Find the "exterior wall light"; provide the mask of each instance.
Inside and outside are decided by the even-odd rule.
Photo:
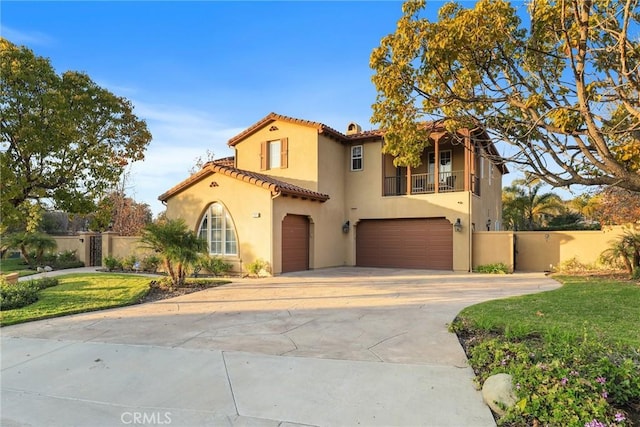
[[[350,221],[347,221],[343,224],[342,229],[343,233],[348,233],[350,229]]]
[[[456,222],[454,224],[454,230],[457,232],[461,232],[462,230],[462,226],[461,219],[459,218],[457,218]]]

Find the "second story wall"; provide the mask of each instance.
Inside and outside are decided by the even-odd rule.
[[[481,157],[477,163],[480,170],[476,171],[480,182],[480,195],[473,195],[473,221],[476,231],[486,231],[503,230],[502,221],[502,174],[500,168],[485,157]],[[490,220],[489,230],[487,230],[487,221]]]
[[[291,123],[284,121],[277,120],[264,126],[235,145],[236,167],[243,170],[261,173],[272,176],[313,191],[318,191],[318,132],[316,128]]]

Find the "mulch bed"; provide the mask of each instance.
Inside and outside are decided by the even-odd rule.
[[[188,281],[183,287],[175,288],[169,288],[162,281],[152,280],[150,283],[150,291],[142,297],[137,303],[145,303],[157,301],[180,296],[224,285],[230,283],[230,281],[224,280],[206,280]]]

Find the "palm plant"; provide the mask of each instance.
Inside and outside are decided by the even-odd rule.
[[[54,251],[57,247],[55,239],[43,233],[31,232],[22,232],[13,234],[8,238],[7,246],[19,249],[26,263],[31,266],[40,265],[46,251]]]
[[[198,237],[195,232],[190,230],[182,219],[176,220],[169,220],[159,223],[153,223],[149,224],[143,229],[140,241],[144,247],[148,248],[160,254],[164,268],[170,278],[172,287],[179,287],[184,285],[189,269],[199,260],[199,253],[206,250],[206,241]]]
[[[546,215],[554,215],[560,212],[563,208],[563,203],[560,197],[556,194],[551,192],[547,193],[541,193],[540,191],[544,185],[543,183],[525,179],[521,180],[515,180],[512,185],[504,189],[503,194],[503,221],[514,229],[524,229],[531,230],[544,225]]]
[[[611,243],[610,247],[601,254],[601,260],[607,263],[615,265],[616,263],[621,261],[629,275],[633,275],[635,269],[640,269],[640,233],[626,232],[621,238]]]

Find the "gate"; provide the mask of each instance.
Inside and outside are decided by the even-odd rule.
[[[102,235],[95,235],[90,237],[89,252],[89,266],[102,266]]]
[[[513,270],[515,273],[517,266],[517,253],[518,255],[517,246],[517,240],[518,238],[516,234],[514,232],[513,237]]]

